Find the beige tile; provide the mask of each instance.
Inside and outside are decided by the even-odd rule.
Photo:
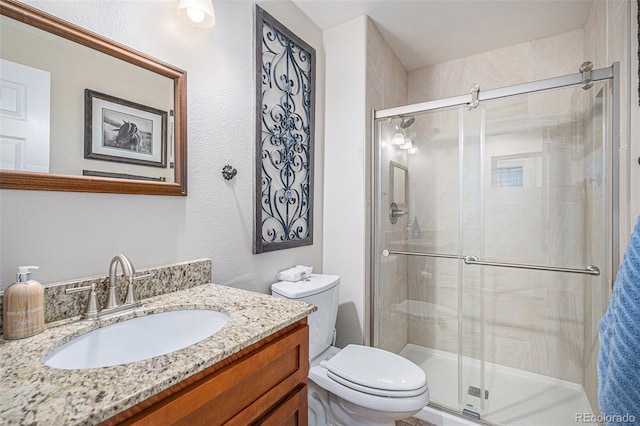
[[[504,87],[529,81],[530,59],[530,41],[480,54],[481,68],[481,78],[479,82],[481,86],[481,90],[486,90]]]
[[[384,41],[383,50],[383,59],[384,103],[384,108],[395,106],[396,90],[396,82],[394,62],[397,58],[388,44]]]
[[[595,68],[601,68],[609,65],[607,62],[606,51],[607,47],[606,44],[607,40],[606,35],[606,13],[607,1],[594,1],[592,8],[584,27],[584,60],[593,62]]]
[[[575,73],[577,72],[584,59],[584,33],[583,29],[579,29],[542,39],[535,40],[531,42],[531,71],[530,76],[532,81]]]
[[[408,72],[408,103],[410,104],[440,99],[443,97],[440,82],[440,77],[435,66],[427,67]]]
[[[472,84],[481,82],[481,60],[479,55],[475,55],[459,59],[435,66],[439,75],[441,87],[441,97],[446,98],[465,94],[470,92]]]
[[[367,96],[369,100],[368,108],[381,109],[402,105],[407,103],[407,86],[406,71],[398,59],[373,22],[367,18],[367,73],[366,84]]]
[[[394,56],[394,75],[395,79],[394,83],[395,87],[395,99],[394,106],[399,106],[408,104],[408,85],[407,72],[406,70],[398,58]]]

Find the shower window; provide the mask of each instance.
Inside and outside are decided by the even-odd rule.
[[[496,176],[494,187],[514,187],[518,188],[523,186],[523,166],[511,166],[509,167],[500,167],[496,169],[495,168]]]

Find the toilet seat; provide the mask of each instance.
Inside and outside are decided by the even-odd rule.
[[[423,370],[411,362],[400,356],[380,349],[359,345],[348,345],[329,360],[321,363],[322,367],[326,368],[328,377],[341,384],[357,391],[373,395],[398,398],[416,396],[424,393],[427,388],[426,376]]]
[[[333,374],[329,371],[327,371],[327,376],[338,383],[339,383],[356,391],[366,393],[372,395],[394,398],[400,398],[416,396],[422,394],[428,389],[426,384],[422,387],[414,390],[404,391],[392,391],[373,388],[360,385],[356,383],[350,382],[340,377]]]
[[[408,417],[426,405],[429,401],[429,392],[428,387],[420,394],[415,396],[399,397],[382,396],[360,391],[344,385],[333,379],[328,376],[328,370],[320,365],[310,367],[309,375],[309,379],[317,385],[330,393],[351,403],[365,408],[371,410],[390,413],[402,413],[398,419]]]

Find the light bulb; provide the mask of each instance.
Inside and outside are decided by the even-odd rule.
[[[405,139],[403,134],[399,132],[398,132],[394,134],[391,140],[391,143],[394,145],[402,145],[405,143]]]
[[[212,28],[215,24],[215,12],[213,8],[212,0],[179,0],[177,8],[179,16],[192,25],[201,28]]]
[[[417,147],[412,147],[407,150],[407,153],[413,155],[418,153],[419,151]]]
[[[204,21],[205,17],[205,12],[202,10],[190,7],[186,9],[187,16],[188,14],[189,19],[195,23],[200,23]]]
[[[402,149],[408,150],[412,148],[413,148],[413,144],[410,138],[408,138],[408,137],[404,139],[404,143],[399,147]]]

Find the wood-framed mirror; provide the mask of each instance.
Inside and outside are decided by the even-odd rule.
[[[70,23],[14,0],[0,0],[0,48],[3,102],[0,112],[0,181],[0,189],[116,193],[183,196],[187,194],[187,165],[186,72],[180,69]],[[43,104],[34,120],[29,118],[37,103]],[[15,81],[7,77],[16,75]]]

